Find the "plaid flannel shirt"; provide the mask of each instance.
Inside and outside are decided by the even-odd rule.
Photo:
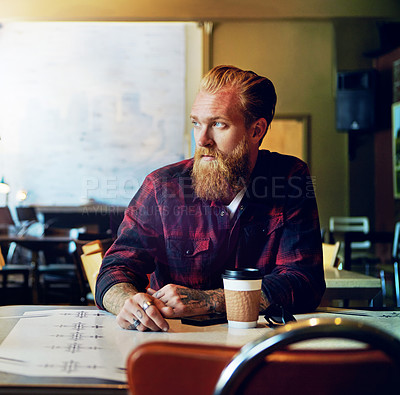
[[[255,168],[252,173],[251,180],[235,216],[231,219],[225,206],[216,202],[203,201],[196,196],[192,188],[191,175],[193,158],[161,168],[148,175],[127,209],[116,240],[104,257],[97,281],[96,304],[103,309],[102,299],[105,293],[114,284],[124,282],[133,283],[138,290],[144,290],[148,284],[148,274],[151,275],[151,287],[156,290],[170,283],[203,290],[221,288],[223,270],[236,267],[252,267],[260,269],[263,276],[262,289],[270,302],[279,304],[294,312],[311,311],[317,307],[325,290],[320,229],[313,184],[307,165],[295,157],[260,150]]]

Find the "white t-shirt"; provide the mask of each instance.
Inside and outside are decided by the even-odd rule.
[[[231,220],[235,214],[244,195],[246,190],[246,188],[243,188],[235,197],[227,207],[230,217]]]

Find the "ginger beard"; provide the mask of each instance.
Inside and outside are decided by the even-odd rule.
[[[248,184],[250,176],[250,151],[247,136],[246,134],[230,154],[223,154],[220,150],[203,147],[197,147],[194,156],[194,163],[192,173],[192,180],[195,193],[201,199],[213,201],[219,201],[225,204],[229,204],[235,195]],[[209,161],[202,160],[202,155],[210,155],[214,156],[215,160]]]

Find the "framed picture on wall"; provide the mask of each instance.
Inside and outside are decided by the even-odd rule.
[[[392,104],[392,131],[393,139],[392,143],[393,151],[393,178],[394,196],[396,199],[400,199],[400,102]]]
[[[303,160],[310,166],[309,139],[310,116],[301,114],[299,115],[278,115],[274,118],[268,131],[260,147],[259,148],[295,156]]]

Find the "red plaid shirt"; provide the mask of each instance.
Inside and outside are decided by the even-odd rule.
[[[115,284],[123,282],[133,283],[137,289],[144,290],[148,284],[147,274],[151,274],[151,288],[158,289],[170,283],[198,289],[214,289],[222,287],[222,274],[226,268],[243,267],[255,267],[261,270],[263,276],[263,292],[271,302],[280,304],[294,312],[311,311],[317,307],[325,290],[319,222],[313,184],[306,164],[296,158],[260,150],[250,183],[235,216],[231,220],[226,207],[216,202],[207,202],[200,199],[194,194],[191,181],[192,159],[170,165],[155,171],[148,176],[127,209],[116,240],[106,254],[97,280],[96,299],[98,306],[103,308],[102,300],[106,291]]]

